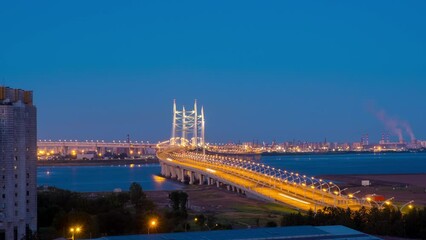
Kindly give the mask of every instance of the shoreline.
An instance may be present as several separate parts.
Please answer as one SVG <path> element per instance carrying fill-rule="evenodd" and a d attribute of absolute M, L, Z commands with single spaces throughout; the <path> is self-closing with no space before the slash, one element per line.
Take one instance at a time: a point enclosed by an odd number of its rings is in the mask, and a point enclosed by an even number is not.
<path fill-rule="evenodd" d="M 377 155 L 384 154 L 396 154 L 417 153 L 425 153 L 426 151 L 422 150 L 417 150 L 419 151 L 382 151 L 378 152 L 370 151 L 342 151 L 314 152 L 264 152 L 258 155 L 265 156 L 295 156 L 302 155 L 300 156 L 309 155 L 339 155 L 354 154 L 358 155 L 369 154 L 379 154 Z"/>
<path fill-rule="evenodd" d="M 356 193 L 354 192 L 361 191 L 355 196 L 358 198 L 363 198 L 367 195 L 372 194 L 382 195 L 387 199 L 395 197 L 394 202 L 399 206 L 412 200 L 414 200 L 414 205 L 421 206 L 426 206 L 426 173 L 421 173 L 419 174 L 351 174 L 345 175 L 341 174 L 337 175 L 319 175 L 318 178 L 326 179 L 337 183 L 343 194 Z M 211 189 L 211 194 L 217 193 L 214 189 L 207 186 L 206 185 L 198 186 L 180 183 L 181 189 L 163 190 L 143 190 L 149 195 L 154 196 L 166 196 L 171 192 L 176 190 L 187 191 L 192 191 L 194 189 Z M 113 190 L 109 191 L 105 191 L 95 192 L 97 191 L 79 192 L 80 193 L 90 195 L 90 194 L 99 195 L 113 192 Z M 361 186 L 361 180 L 369 180 L 372 185 L 366 186 Z M 225 193 L 226 192 L 232 195 L 236 193 L 229 192 L 223 189 L 217 189 L 217 191 Z M 198 198 L 195 190 L 194 197 Z M 168 178 L 167 181 L 176 182 Z M 129 191 L 126 189 L 122 189 L 123 192 Z M 160 174 L 155 174 L 156 176 L 160 176 Z M 204 205 L 201 202 L 200 205 Z"/>
<path fill-rule="evenodd" d="M 41 167 L 50 166 L 48 167 L 57 166 L 112 166 L 136 164 L 150 164 L 159 163 L 158 159 L 156 158 L 152 158 L 154 159 L 136 159 L 114 160 L 38 160 L 37 163 L 37 167 Z"/>

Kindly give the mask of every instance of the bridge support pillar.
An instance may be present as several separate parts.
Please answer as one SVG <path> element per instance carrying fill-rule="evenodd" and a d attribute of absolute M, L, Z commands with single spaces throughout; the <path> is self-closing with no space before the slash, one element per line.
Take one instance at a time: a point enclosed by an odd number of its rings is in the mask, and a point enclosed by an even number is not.
<path fill-rule="evenodd" d="M 180 170 L 176 167 L 172 167 L 173 171 L 175 175 L 176 180 L 180 181 Z"/>
<path fill-rule="evenodd" d="M 183 183 L 185 180 L 185 170 L 183 169 L 180 170 L 181 177 L 180 181 Z"/>
<path fill-rule="evenodd" d="M 162 163 L 160 163 L 161 169 L 161 175 L 164 176 L 165 176 L 165 165 Z"/>
<path fill-rule="evenodd" d="M 170 177 L 173 178 L 177 177 L 176 176 L 176 173 L 174 167 L 170 166 L 167 166 L 168 172 L 170 173 Z"/>
<path fill-rule="evenodd" d="M 175 177 L 174 176 L 173 172 L 173 168 L 170 166 L 166 165 L 166 175 L 171 178 Z"/>
<path fill-rule="evenodd" d="M 170 175 L 177 180 L 178 178 L 178 176 L 176 172 L 176 168 L 171 166 L 169 167 L 170 173 Z"/>
<path fill-rule="evenodd" d="M 180 179 L 180 169 L 176 167 L 173 167 L 173 170 L 176 176 L 176 180 L 179 181 L 180 181 L 181 177 Z"/>
<path fill-rule="evenodd" d="M 230 191 L 231 191 L 231 186 L 229 185 L 227 185 L 227 190 Z"/>
<path fill-rule="evenodd" d="M 220 182 L 218 181 L 216 181 L 216 185 L 219 189 L 220 185 Z"/>
<path fill-rule="evenodd" d="M 189 184 L 192 184 L 190 185 L 194 184 L 195 172 L 194 174 L 191 170 L 189 173 L 189 175 L 190 179 Z"/>
<path fill-rule="evenodd" d="M 231 188 L 232 186 L 232 191 L 235 192 L 235 186 L 232 185 Z"/>
<path fill-rule="evenodd" d="M 204 179 L 202 174 L 200 172 L 199 177 L 199 185 L 203 185 L 204 183 Z"/>

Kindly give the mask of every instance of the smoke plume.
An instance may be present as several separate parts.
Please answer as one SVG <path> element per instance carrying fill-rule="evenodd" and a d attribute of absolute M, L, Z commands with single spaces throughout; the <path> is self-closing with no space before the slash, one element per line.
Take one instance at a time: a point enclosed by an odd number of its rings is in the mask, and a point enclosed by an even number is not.
<path fill-rule="evenodd" d="M 388 130 L 389 130 L 399 138 L 399 142 L 403 142 L 404 141 L 403 138 L 402 130 L 399 126 L 399 124 L 398 120 L 394 119 L 389 117 L 384 110 L 380 110 L 380 111 L 375 112 L 376 117 L 385 125 Z"/>
<path fill-rule="evenodd" d="M 408 122 L 399 120 L 400 119 L 390 117 L 383 109 L 379 110 L 378 110 L 372 105 L 370 105 L 369 108 L 370 110 L 377 118 L 379 120 L 384 124 L 387 129 L 399 138 L 399 142 L 403 142 L 404 141 L 403 136 L 403 129 L 410 137 L 412 142 L 416 141 L 415 140 L 415 136 L 409 123 Z"/>
<path fill-rule="evenodd" d="M 415 142 L 416 139 L 411 127 L 408 122 L 403 122 L 401 123 L 402 125 L 405 129 L 407 133 L 410 137 L 411 138 L 411 142 Z"/>

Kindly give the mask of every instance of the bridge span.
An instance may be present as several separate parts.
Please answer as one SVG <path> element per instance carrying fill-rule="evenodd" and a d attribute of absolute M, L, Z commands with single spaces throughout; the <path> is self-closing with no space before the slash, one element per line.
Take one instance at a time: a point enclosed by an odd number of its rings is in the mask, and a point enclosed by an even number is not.
<path fill-rule="evenodd" d="M 315 211 L 320 208 L 327 207 L 333 207 L 350 208 L 354 210 L 358 209 L 363 206 L 368 207 L 372 206 L 369 202 L 356 199 L 350 197 L 342 194 L 342 190 L 334 183 L 296 173 L 274 168 L 258 163 L 232 157 L 220 156 L 216 155 L 199 153 L 188 148 L 173 146 L 168 146 L 162 147 L 159 145 L 157 155 L 160 161 L 162 175 L 183 182 L 187 181 L 191 184 L 202 184 L 214 185 L 228 189 L 250 197 L 259 198 L 267 201 L 280 203 L 305 211 L 311 209 Z"/>
<path fill-rule="evenodd" d="M 191 184 L 203 184 L 214 185 L 252 197 L 260 198 L 268 201 L 280 203 L 305 211 L 311 209 L 315 211 L 319 208 L 328 207 L 336 207 L 358 209 L 364 206 L 369 207 L 372 203 L 353 198 L 353 195 L 343 195 L 341 189 L 334 183 L 288 171 L 275 168 L 239 158 L 226 156 L 221 156 L 205 152 L 207 145 L 204 138 L 205 126 L 204 111 L 202 107 L 199 117 L 196 102 L 192 111 L 186 111 L 184 107 L 182 111 L 178 111 L 174 100 L 173 110 L 172 136 L 170 140 L 157 144 L 157 156 L 160 162 L 162 175 L 183 182 L 187 181 Z M 202 154 L 197 150 L 202 149 Z"/>

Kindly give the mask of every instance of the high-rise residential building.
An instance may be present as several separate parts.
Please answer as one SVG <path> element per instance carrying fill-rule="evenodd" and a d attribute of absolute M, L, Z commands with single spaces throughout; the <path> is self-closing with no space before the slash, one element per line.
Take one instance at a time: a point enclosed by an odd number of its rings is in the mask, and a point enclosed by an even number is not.
<path fill-rule="evenodd" d="M 36 155 L 37 151 L 36 147 L 37 141 L 36 108 L 33 103 L 32 91 L 27 91 L 5 87 L 0 87 L 0 239 L 21 239 L 25 236 L 29 236 L 29 233 L 36 231 L 37 223 L 36 161 L 37 157 Z"/>

